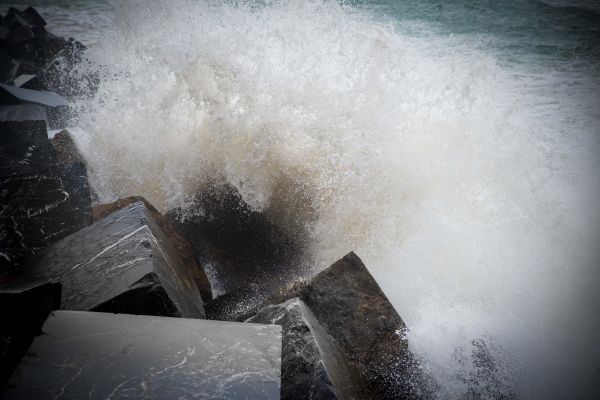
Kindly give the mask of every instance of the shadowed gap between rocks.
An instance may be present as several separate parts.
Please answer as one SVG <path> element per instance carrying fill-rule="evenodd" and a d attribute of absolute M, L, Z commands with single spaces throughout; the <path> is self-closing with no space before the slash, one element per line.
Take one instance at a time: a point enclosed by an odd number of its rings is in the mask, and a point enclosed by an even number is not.
<path fill-rule="evenodd" d="M 269 215 L 269 209 L 262 213 L 253 210 L 244 201 L 236 189 L 228 185 L 211 184 L 207 189 L 197 194 L 190 207 L 173 209 L 166 216 L 173 224 L 178 232 L 191 243 L 198 261 L 204 268 L 211 282 L 214 297 L 225 296 L 231 300 L 233 308 L 242 308 L 247 301 L 259 302 L 271 292 L 304 275 L 307 262 L 307 231 L 296 225 L 292 228 L 279 226 L 275 218 Z"/>

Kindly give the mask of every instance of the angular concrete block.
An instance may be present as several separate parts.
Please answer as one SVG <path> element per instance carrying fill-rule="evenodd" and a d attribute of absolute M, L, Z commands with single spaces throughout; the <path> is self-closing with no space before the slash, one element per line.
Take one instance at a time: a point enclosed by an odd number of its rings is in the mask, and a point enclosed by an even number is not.
<path fill-rule="evenodd" d="M 12 175 L 30 174 L 42 171 L 55 163 L 55 155 L 51 143 L 48 139 L 46 124 L 42 121 L 37 120 L 33 121 L 0 121 L 0 177 L 4 177 Z M 29 106 L 36 107 L 34 104 Z"/>
<path fill-rule="evenodd" d="M 47 136 L 46 127 L 43 121 L 0 122 L 0 193 L 0 271 L 18 267 L 26 260 L 45 247 L 91 223 L 91 204 L 90 193 L 85 166 L 80 163 L 60 164 L 52 145 Z"/>
<path fill-rule="evenodd" d="M 10 380 L 10 387 L 4 395 L 4 399 L 105 399 L 130 398 L 163 399 L 279 399 L 280 380 L 281 330 L 279 326 L 186 319 L 70 311 L 57 311 L 50 316 L 43 327 L 45 334 L 36 338 L 28 354 Z"/>
<path fill-rule="evenodd" d="M 327 333 L 335 338 L 340 348 L 350 359 L 362 377 L 361 389 L 363 394 L 359 397 L 381 399 L 428 398 L 428 382 L 408 347 L 408 342 L 405 337 L 406 327 L 403 321 L 358 256 L 353 253 L 349 253 L 312 279 L 300 296 Z"/>
<path fill-rule="evenodd" d="M 312 313 L 300 299 L 294 298 L 282 304 L 264 307 L 258 314 L 251 318 L 247 322 L 281 325 L 283 329 L 281 395 L 282 399 L 310 399 L 314 400 L 333 399 L 352 399 L 358 397 L 358 392 L 355 386 L 360 384 L 359 376 L 351 366 L 344 354 L 339 348 L 332 337 L 326 333 Z"/>
<path fill-rule="evenodd" d="M 128 313 L 145 313 L 161 315 L 202 318 L 204 314 L 202 299 L 191 274 L 183 265 L 178 255 L 169 244 L 160 228 L 154 221 L 142 202 L 137 202 L 110 215 L 46 248 L 24 268 L 22 279 L 29 280 L 48 279 L 60 282 L 63 286 L 62 309 L 83 310 L 99 309 L 104 311 Z M 154 310 L 143 310 L 151 303 L 161 306 Z M 139 300 L 131 301 L 136 294 L 145 293 Z"/>

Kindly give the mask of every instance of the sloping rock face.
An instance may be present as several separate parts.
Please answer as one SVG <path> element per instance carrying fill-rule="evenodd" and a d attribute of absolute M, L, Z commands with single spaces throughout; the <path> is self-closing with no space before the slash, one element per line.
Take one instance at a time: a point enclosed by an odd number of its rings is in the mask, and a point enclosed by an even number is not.
<path fill-rule="evenodd" d="M 160 399 L 279 399 L 280 379 L 281 328 L 277 326 L 172 318 L 70 311 L 57 311 L 50 316 L 43 327 L 45 334 L 36 338 L 28 354 L 10 380 L 10 386 L 4 395 L 4 399 L 36 399 L 53 398 L 86 399 L 137 398 Z"/>
<path fill-rule="evenodd" d="M 0 387 L 4 385 L 13 369 L 17 366 L 35 336 L 40 335 L 42 325 L 50 312 L 59 308 L 61 291 L 60 284 L 56 283 L 36 283 L 30 285 L 0 290 L 0 317 L 2 321 L 0 325 Z"/>
<path fill-rule="evenodd" d="M 359 387 L 354 388 L 350 398 L 367 399 L 411 399 L 430 398 L 434 389 L 433 383 L 423 372 L 418 362 L 409 350 L 405 336 L 406 326 L 360 259 L 354 253 L 350 253 L 308 282 L 296 282 L 277 291 L 266 299 L 257 315 L 260 321 L 264 321 L 277 310 L 283 312 L 289 299 L 299 298 L 311 313 L 314 326 L 320 326 L 326 337 L 333 338 L 336 350 L 331 353 L 344 360 L 347 365 L 336 370 L 350 382 L 360 382 Z M 298 392 L 310 392 L 311 385 L 308 381 L 296 380 Z M 283 318 L 273 318 L 274 323 L 281 323 L 284 327 L 284 354 L 286 346 L 286 325 L 290 324 Z M 284 371 L 288 368 L 284 355 L 282 367 Z M 219 315 L 227 315 L 221 309 Z M 337 387 L 346 387 L 351 384 L 345 384 Z M 221 299 L 217 298 L 212 301 L 216 303 Z M 285 302 L 277 306 L 271 304 Z M 208 303 L 208 308 L 216 307 Z M 305 390 L 300 389 L 302 383 Z M 291 399 L 296 397 L 283 397 Z"/>
<path fill-rule="evenodd" d="M 63 288 L 61 308 L 77 310 L 99 309 L 104 311 L 134 313 L 150 313 L 145 308 L 152 304 L 160 305 L 150 314 L 202 318 L 204 314 L 201 296 L 192 278 L 142 202 L 138 202 L 126 207 L 67 237 L 47 248 L 26 266 L 19 280 L 24 281 L 47 279 L 60 282 Z"/>
<path fill-rule="evenodd" d="M 0 201 L 0 272 L 20 267 L 26 260 L 45 247 L 91 223 L 91 201 L 86 169 L 84 163 L 62 163 L 57 158 L 55 151 L 47 137 L 45 123 L 41 121 L 16 122 L 0 122 Z"/>
<path fill-rule="evenodd" d="M 317 275 L 302 292 L 301 297 L 327 332 L 334 337 L 344 353 L 349 355 L 351 361 L 362 376 L 362 396 L 369 398 L 403 399 L 420 397 L 426 394 L 427 390 L 426 382 L 419 372 L 418 364 L 408 349 L 408 343 L 405 337 L 406 326 L 396 311 L 360 259 L 354 253 L 350 253 L 326 270 Z"/>
<path fill-rule="evenodd" d="M 348 363 L 343 352 L 339 349 L 333 338 L 326 333 L 312 313 L 300 299 L 296 298 L 279 305 L 267 306 L 246 322 L 282 325 L 283 331 L 281 393 L 282 399 L 352 399 L 358 396 L 357 390 L 355 386 L 359 381 L 357 374 Z"/>
<path fill-rule="evenodd" d="M 136 202 L 143 202 L 149 214 L 161 229 L 169 243 L 180 257 L 185 268 L 193 277 L 204 301 L 209 301 L 212 297 L 212 291 L 210 283 L 206 274 L 194 252 L 190 242 L 181 236 L 176 230 L 169 219 L 161 214 L 148 202 L 143 197 L 137 196 L 134 196 L 118 200 L 112 203 L 95 205 L 92 210 L 92 215 L 93 221 L 97 221 L 116 211 Z"/>

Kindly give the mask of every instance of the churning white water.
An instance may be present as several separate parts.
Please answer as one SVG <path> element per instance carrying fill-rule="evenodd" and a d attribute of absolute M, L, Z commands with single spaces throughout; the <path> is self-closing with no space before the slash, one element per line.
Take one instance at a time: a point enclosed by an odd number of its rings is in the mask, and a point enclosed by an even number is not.
<path fill-rule="evenodd" d="M 466 38 L 423 33 L 414 36 L 368 12 L 327 1 L 303 2 L 289 0 L 261 5 L 208 5 L 196 2 L 131 1 L 118 6 L 113 26 L 89 51 L 91 57 L 102 66 L 99 90 L 92 98 L 79 101 L 76 138 L 88 161 L 92 182 L 101 200 L 141 194 L 163 211 L 184 204 L 212 179 L 233 184 L 252 208 L 267 212 L 281 225 L 302 224 L 310 233 L 311 259 L 316 271 L 353 249 L 365 262 L 408 325 L 411 348 L 424 359 L 440 387 L 439 398 L 461 398 L 469 392 L 471 340 L 484 339 L 494 350 L 497 378 L 524 398 L 565 398 L 592 397 L 600 366 L 598 284 L 597 249 L 599 217 L 596 211 L 599 115 L 583 88 L 577 95 L 567 89 L 582 82 L 565 82 L 561 73 L 535 73 L 525 65 L 507 66 Z"/>

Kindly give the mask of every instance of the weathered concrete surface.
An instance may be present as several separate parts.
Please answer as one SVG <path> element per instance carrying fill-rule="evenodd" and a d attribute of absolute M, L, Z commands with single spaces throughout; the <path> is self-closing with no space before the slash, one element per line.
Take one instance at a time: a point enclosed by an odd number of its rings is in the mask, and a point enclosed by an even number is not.
<path fill-rule="evenodd" d="M 169 243 L 177 253 L 186 269 L 192 274 L 204 301 L 208 301 L 212 299 L 212 292 L 210 283 L 206 274 L 200 263 L 196 257 L 190 242 L 179 234 L 168 219 L 160 213 L 148 202 L 143 197 L 137 196 L 134 196 L 118 200 L 112 203 L 95 205 L 92 210 L 92 217 L 95 222 L 122 208 L 136 202 L 143 202 L 152 218 L 162 230 Z"/>
<path fill-rule="evenodd" d="M 357 373 L 348 362 L 344 353 L 340 350 L 332 337 L 326 333 L 312 313 L 300 299 L 294 298 L 282 304 L 264 307 L 258 314 L 251 318 L 247 322 L 282 325 L 283 331 L 281 393 L 282 399 L 310 399 L 314 400 L 331 399 L 352 399 L 358 396 L 357 386 L 361 383 Z"/>
<path fill-rule="evenodd" d="M 279 326 L 171 318 L 70 311 L 58 311 L 48 318 L 43 328 L 46 334 L 36 338 L 28 354 L 10 380 L 11 387 L 5 394 L 4 399 L 95 399 L 128 398 L 163 399 L 279 399 L 280 384 L 281 330 Z"/>
<path fill-rule="evenodd" d="M 40 334 L 42 325 L 50 312 L 60 307 L 60 295 L 61 291 L 59 283 L 36 283 L 19 287 L 0 290 L 0 387 L 4 386 L 11 373 L 18 364 L 30 345 L 34 337 Z"/>
<path fill-rule="evenodd" d="M 81 163 L 61 163 L 48 139 L 44 121 L 32 121 L 14 122 L 0 122 L 0 211 L 0 272 L 18 268 L 37 252 L 52 243 L 90 224 L 91 220 L 91 203 L 90 192 L 85 165 Z"/>
<path fill-rule="evenodd" d="M 99 308 L 105 311 L 130 313 L 147 312 L 143 308 L 152 303 L 162 305 L 166 300 L 172 304 L 152 310 L 151 314 L 200 318 L 204 316 L 201 296 L 191 276 L 142 202 L 138 202 L 124 208 L 46 248 L 24 268 L 23 275 L 18 278 L 22 281 L 48 279 L 60 282 L 63 287 L 61 308 L 65 309 L 88 310 Z M 142 288 L 148 298 L 129 302 L 126 293 L 134 289 L 139 293 Z M 150 299 L 149 295 L 157 295 L 157 299 Z M 117 309 L 110 308 L 112 303 Z"/>

